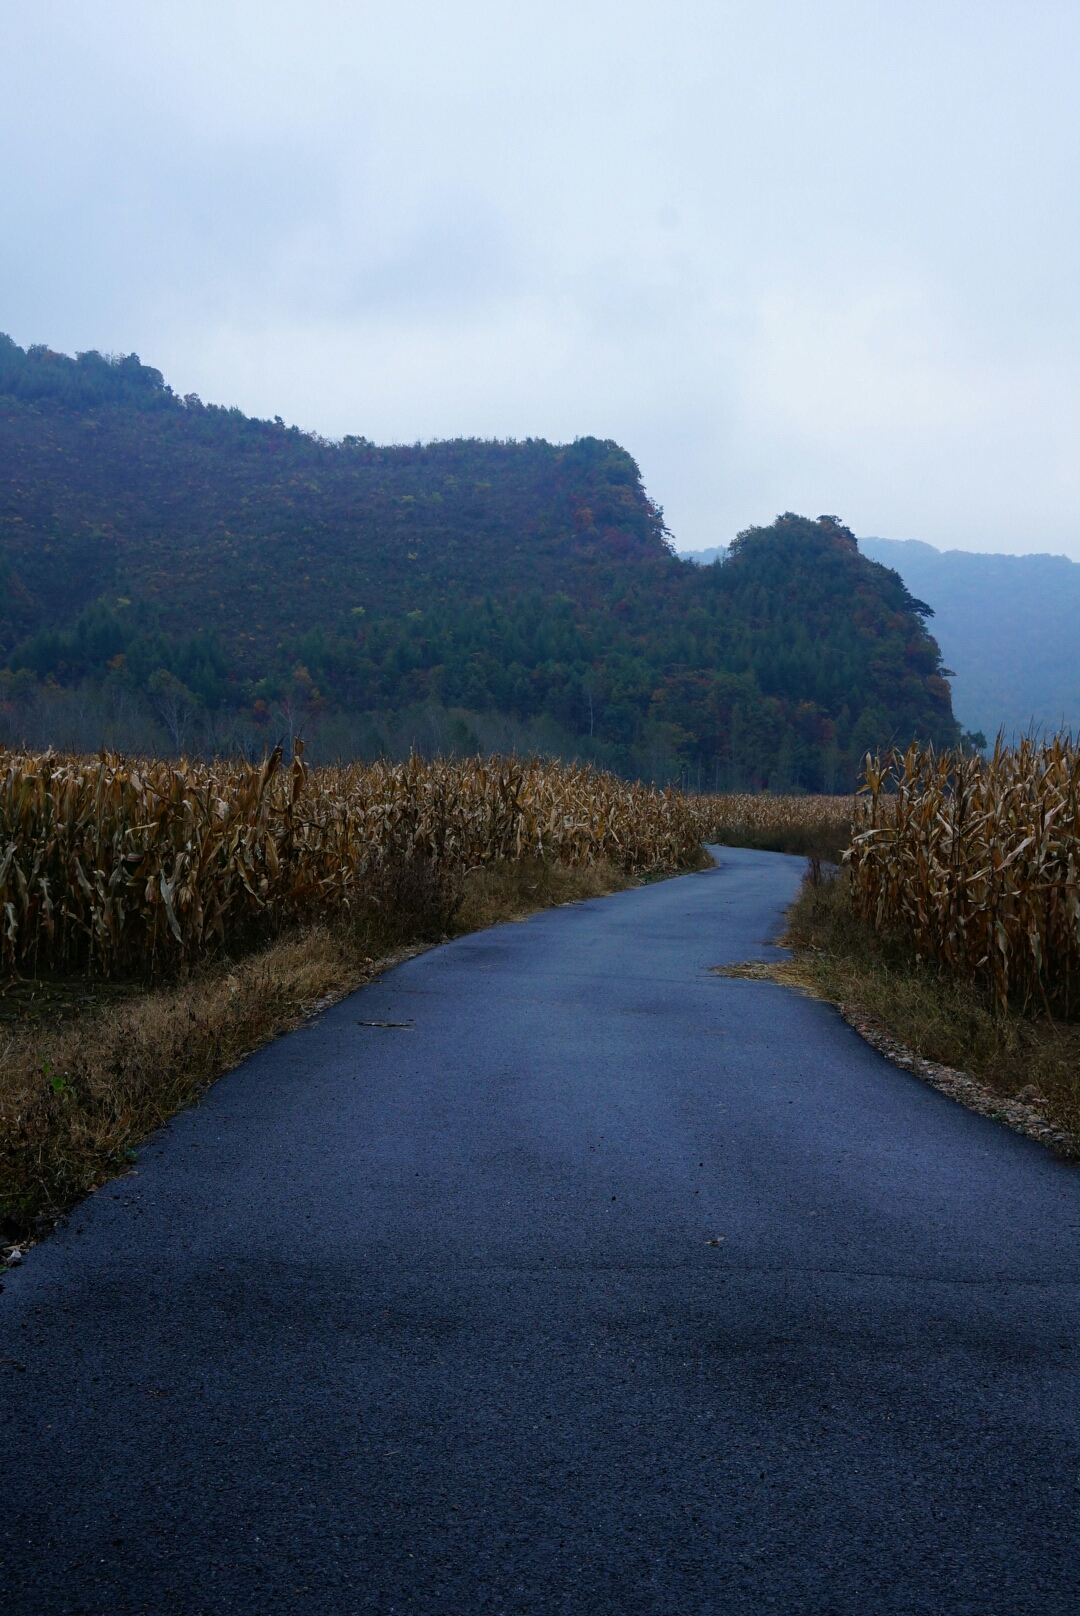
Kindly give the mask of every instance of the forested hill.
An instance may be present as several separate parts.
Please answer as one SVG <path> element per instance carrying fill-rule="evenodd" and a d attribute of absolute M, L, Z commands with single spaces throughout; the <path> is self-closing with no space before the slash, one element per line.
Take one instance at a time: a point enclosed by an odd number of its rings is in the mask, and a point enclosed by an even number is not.
<path fill-rule="evenodd" d="M 690 772 L 710 781 L 835 788 L 849 784 L 864 748 L 919 735 L 941 743 L 956 739 L 948 686 L 920 607 L 895 573 L 862 557 L 851 534 L 834 519 L 789 516 L 738 537 L 723 562 L 703 569 L 678 560 L 632 457 L 614 443 L 588 438 L 569 444 L 460 441 L 383 449 L 359 437 L 337 443 L 177 395 L 135 357 L 63 356 L 0 339 L 0 656 L 9 715 L 35 683 L 128 693 L 151 704 L 180 698 L 209 726 L 273 726 L 285 710 L 315 735 L 332 715 L 435 707 L 546 724 L 559 745 L 631 773 Z"/>

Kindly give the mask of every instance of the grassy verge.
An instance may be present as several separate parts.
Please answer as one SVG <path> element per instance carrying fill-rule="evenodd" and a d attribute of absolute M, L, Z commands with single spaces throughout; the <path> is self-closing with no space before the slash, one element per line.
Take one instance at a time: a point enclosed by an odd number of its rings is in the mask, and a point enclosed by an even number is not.
<path fill-rule="evenodd" d="M 824 874 L 813 865 L 789 914 L 785 940 L 794 957 L 769 973 L 832 1002 L 876 1045 L 956 1097 L 1074 1155 L 1080 1155 L 1080 1025 L 1000 1012 L 977 984 L 947 978 L 916 960 L 910 942 L 900 934 L 880 936 L 854 913 L 847 876 Z"/>
<path fill-rule="evenodd" d="M 243 1057 L 390 966 L 434 942 L 550 907 L 638 885 L 634 877 L 606 862 L 575 870 L 559 863 L 525 860 L 472 871 L 463 877 L 433 878 L 412 867 L 390 872 L 364 912 L 339 923 L 289 931 L 261 949 L 238 958 L 220 957 L 171 982 L 153 987 L 70 978 L 12 982 L 0 995 L 0 1233 L 8 1243 L 34 1237 L 94 1187 L 128 1167 L 138 1144 Z"/>

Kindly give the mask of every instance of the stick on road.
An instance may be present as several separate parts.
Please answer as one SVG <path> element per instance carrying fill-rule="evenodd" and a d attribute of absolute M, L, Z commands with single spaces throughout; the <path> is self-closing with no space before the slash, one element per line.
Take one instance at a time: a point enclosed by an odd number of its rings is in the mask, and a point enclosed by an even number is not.
<path fill-rule="evenodd" d="M 351 1613 L 699 1616 L 1068 1613 L 1080 1610 L 1079 1173 L 1039 1147 L 957 1106 L 880 1058 L 829 1008 L 769 983 L 715 978 L 709 966 L 773 954 L 769 946 L 804 866 L 773 854 L 721 850 L 722 867 L 476 934 L 412 960 L 247 1061 L 142 1152 L 137 1172 L 96 1193 L 7 1279 L 0 1305 L 0 1613 Z"/>

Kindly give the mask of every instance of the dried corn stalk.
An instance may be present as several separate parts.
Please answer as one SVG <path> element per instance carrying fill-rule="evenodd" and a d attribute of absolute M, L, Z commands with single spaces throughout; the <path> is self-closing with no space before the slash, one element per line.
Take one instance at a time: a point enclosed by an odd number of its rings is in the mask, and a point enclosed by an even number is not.
<path fill-rule="evenodd" d="M 711 833 L 756 833 L 763 836 L 796 828 L 806 831 L 847 830 L 851 825 L 855 808 L 855 798 L 817 795 L 791 796 L 743 793 L 730 793 L 700 799 L 708 804 L 707 816 Z"/>
<path fill-rule="evenodd" d="M 375 867 L 393 859 L 461 869 L 533 853 L 577 866 L 601 858 L 639 869 L 675 867 L 692 855 L 710 826 L 709 800 L 633 785 L 592 769 L 516 759 L 359 764 L 310 770 L 299 758 L 287 768 L 277 750 L 259 767 L 236 762 L 134 761 L 106 753 L 95 759 L 0 751 L 0 959 L 8 968 L 151 972 L 170 960 L 196 958 L 248 928 L 349 909 Z"/>
<path fill-rule="evenodd" d="M 966 978 L 986 980 L 999 1002 L 1074 1016 L 1080 1003 L 1080 749 L 1067 737 L 1040 744 L 1025 739 L 1016 749 L 998 745 L 989 760 L 912 747 L 903 758 L 867 759 L 865 801 L 848 858 L 857 908 L 879 929 L 898 925 L 908 931 L 920 956 Z"/>

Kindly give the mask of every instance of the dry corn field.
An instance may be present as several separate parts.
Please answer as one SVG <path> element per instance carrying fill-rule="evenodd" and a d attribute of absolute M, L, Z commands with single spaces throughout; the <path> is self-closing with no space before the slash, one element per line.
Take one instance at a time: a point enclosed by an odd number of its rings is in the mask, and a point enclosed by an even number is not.
<path fill-rule="evenodd" d="M 847 834 L 852 824 L 857 800 L 853 797 L 813 795 L 794 796 L 742 793 L 733 793 L 704 799 L 709 805 L 706 815 L 713 834 L 779 836 L 795 831 L 837 833 Z"/>
<path fill-rule="evenodd" d="M 1027 740 L 1014 749 L 998 746 L 990 760 L 911 747 L 905 756 L 867 763 L 866 791 L 849 858 L 856 909 L 879 930 L 898 926 L 911 935 L 918 955 L 961 977 L 986 982 L 1000 1004 L 1072 1017 L 1080 1007 L 1080 748 L 1066 738 L 1039 745 Z"/>
<path fill-rule="evenodd" d="M 198 959 L 224 943 L 295 920 L 314 919 L 347 911 L 382 867 L 394 861 L 457 871 L 535 855 L 576 867 L 602 859 L 639 872 L 678 867 L 692 858 L 715 818 L 714 800 L 637 786 L 587 768 L 513 759 L 361 764 L 310 769 L 299 758 L 286 767 L 277 751 L 261 765 L 95 758 L 0 752 L 0 959 L 9 970 L 154 974 L 172 962 Z"/>

